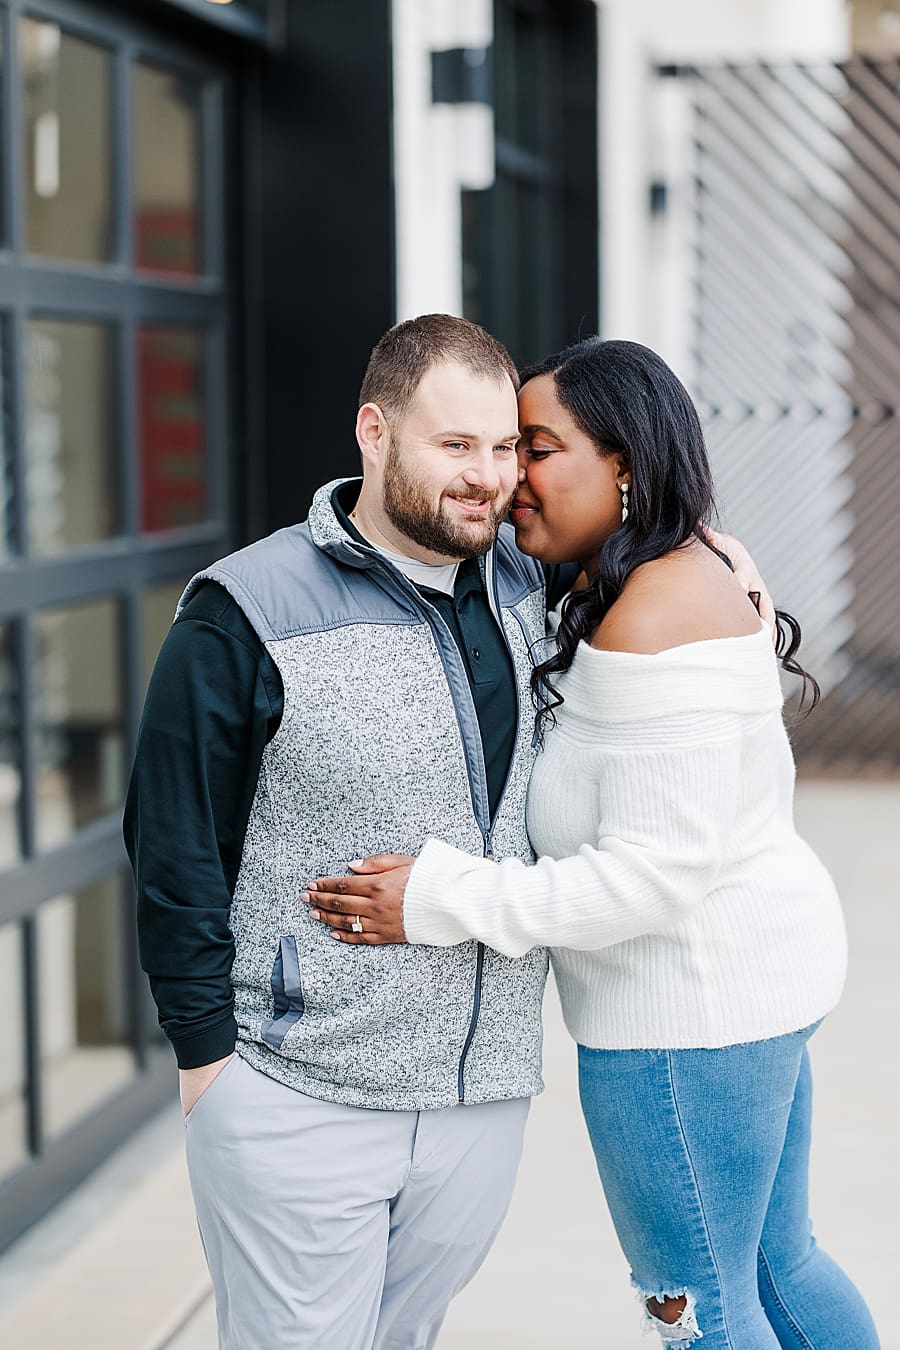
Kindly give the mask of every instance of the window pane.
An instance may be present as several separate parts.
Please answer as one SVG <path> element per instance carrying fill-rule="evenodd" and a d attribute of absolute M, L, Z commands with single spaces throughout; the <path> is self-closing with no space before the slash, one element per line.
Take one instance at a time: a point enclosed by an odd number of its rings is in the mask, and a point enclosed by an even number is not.
<path fill-rule="evenodd" d="M 125 918 L 121 879 L 117 876 L 106 878 L 71 896 L 60 896 L 42 905 L 38 913 L 39 998 L 45 1132 L 51 1137 L 59 1134 L 122 1087 L 135 1073 L 135 1059 L 129 1043 L 128 974 L 124 926 Z"/>
<path fill-rule="evenodd" d="M 37 717 L 38 723 L 36 831 L 38 849 L 44 851 L 61 843 L 76 830 L 117 807 L 123 790 L 123 719 L 120 672 L 119 606 L 110 599 L 57 609 L 38 612 L 35 617 Z"/>
<path fill-rule="evenodd" d="M 10 432 L 8 376 L 9 340 L 9 327 L 6 315 L 0 313 L 0 559 L 11 552 L 12 539 L 14 498 L 13 492 L 11 452 L 12 444 Z"/>
<path fill-rule="evenodd" d="M 199 523 L 208 517 L 208 497 L 202 336 L 196 331 L 181 326 L 143 327 L 138 334 L 138 383 L 139 447 L 142 487 L 142 530 L 157 531 Z"/>
<path fill-rule="evenodd" d="M 26 441 L 29 551 L 35 556 L 53 555 L 72 547 L 92 543 L 115 534 L 119 528 L 113 434 L 113 333 L 106 325 L 40 319 L 28 322 L 26 329 Z"/>
<path fill-rule="evenodd" d="M 0 927 L 0 1016 L 5 1033 L 0 1038 L 0 1177 L 26 1160 L 27 1155 L 24 1035 L 23 960 L 21 927 L 17 924 L 8 924 Z"/>
<path fill-rule="evenodd" d="M 11 627 L 0 623 L 0 868 L 14 864 L 20 857 L 19 801 L 21 790 L 21 755 L 19 705 L 16 675 L 11 646 Z"/>
<path fill-rule="evenodd" d="M 191 275 L 200 271 L 199 143 L 200 87 L 164 70 L 138 63 L 134 68 L 135 259 L 140 268 Z"/>
<path fill-rule="evenodd" d="M 106 50 L 69 35 L 54 24 L 24 17 L 19 24 L 19 42 L 23 91 L 23 162 L 26 179 L 24 195 L 26 248 L 32 253 L 79 260 L 102 261 L 110 256 L 111 222 L 110 120 L 111 62 Z"/>
<path fill-rule="evenodd" d="M 142 666 L 145 689 L 148 683 L 160 648 L 174 617 L 176 607 L 188 578 L 174 582 L 164 583 L 148 588 L 142 596 L 141 628 L 142 648 Z"/>
<path fill-rule="evenodd" d="M 6 64 L 4 48 L 4 36 L 2 24 L 0 27 L 0 146 L 6 147 L 6 130 L 4 114 L 5 110 L 5 104 L 4 89 L 6 73 Z M 3 210 L 5 181 L 0 174 L 0 248 L 7 246 L 8 242 L 5 236 L 5 214 Z M 0 11 L 0 18 L 2 18 L 2 11 Z"/>

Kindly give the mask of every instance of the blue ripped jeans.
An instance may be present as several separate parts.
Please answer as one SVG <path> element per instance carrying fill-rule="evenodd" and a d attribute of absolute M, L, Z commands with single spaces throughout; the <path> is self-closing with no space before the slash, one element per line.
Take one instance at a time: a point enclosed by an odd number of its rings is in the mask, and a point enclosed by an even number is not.
<path fill-rule="evenodd" d="M 815 1027 L 777 1038 L 716 1049 L 609 1051 L 579 1047 L 579 1075 L 582 1106 L 610 1211 L 637 1288 L 645 1299 L 686 1297 L 686 1305 L 674 1325 L 651 1319 L 668 1350 L 719 1350 L 878 1350 L 878 1336 L 869 1311 L 851 1280 L 815 1243 L 808 1215 L 808 1174 L 811 1110 L 811 1076 L 806 1043 Z"/>

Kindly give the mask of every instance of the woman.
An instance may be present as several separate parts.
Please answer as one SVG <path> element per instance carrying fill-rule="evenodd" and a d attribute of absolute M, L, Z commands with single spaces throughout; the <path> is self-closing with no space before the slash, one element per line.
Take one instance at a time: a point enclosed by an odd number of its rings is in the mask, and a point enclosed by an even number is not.
<path fill-rule="evenodd" d="M 352 865 L 357 877 L 320 879 L 312 888 L 315 911 L 341 941 L 409 941 L 448 945 L 475 938 L 512 957 L 549 943 L 567 1024 L 578 1044 L 581 1099 L 607 1200 L 650 1320 L 669 1346 L 742 1349 L 871 1350 L 879 1341 L 859 1292 L 810 1236 L 806 1209 L 811 1096 L 807 1040 L 839 997 L 845 973 L 845 936 L 838 900 L 827 872 L 792 827 L 793 763 L 782 720 L 782 697 L 772 637 L 705 533 L 713 508 L 711 479 L 698 416 L 683 386 L 658 356 L 635 343 L 588 340 L 526 372 L 520 396 L 520 487 L 510 513 L 522 551 L 548 562 L 579 561 L 587 582 L 563 603 L 554 649 L 534 670 L 539 754 L 529 794 L 529 829 L 539 862 L 478 860 L 431 839 L 416 859 L 392 857 Z M 816 685 L 793 660 L 800 632 L 790 616 L 778 615 L 778 651 L 816 697 Z"/>

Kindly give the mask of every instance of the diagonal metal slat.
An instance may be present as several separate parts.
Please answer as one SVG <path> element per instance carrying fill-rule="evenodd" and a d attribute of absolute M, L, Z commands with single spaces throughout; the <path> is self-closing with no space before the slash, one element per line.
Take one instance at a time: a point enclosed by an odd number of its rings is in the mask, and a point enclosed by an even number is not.
<path fill-rule="evenodd" d="M 851 61 L 840 65 L 756 65 L 686 68 L 694 114 L 685 153 L 694 154 L 691 232 L 694 390 L 702 410 L 725 521 L 751 544 L 776 595 L 797 613 L 804 627 L 804 654 L 826 690 L 822 708 L 792 732 L 799 760 L 814 768 L 876 767 L 900 772 L 900 308 L 900 62 Z"/>
<path fill-rule="evenodd" d="M 785 118 L 776 116 L 768 104 L 750 85 L 742 83 L 730 86 L 727 98 L 720 89 L 723 128 L 735 147 L 739 147 L 763 175 L 757 187 L 773 201 L 807 203 L 807 222 L 824 226 L 837 239 L 849 225 L 844 209 L 856 204 L 858 194 L 851 193 L 847 180 L 847 168 L 854 162 L 858 173 L 863 173 L 860 164 L 851 158 L 846 135 L 839 139 L 831 127 L 822 126 L 819 143 L 804 140 Z M 884 280 L 895 265 L 895 249 L 889 215 L 885 221 L 872 210 L 862 218 L 854 217 L 853 232 L 861 245 L 870 245 L 869 267 L 874 278 Z M 881 183 L 874 181 L 872 191 L 881 191 Z M 739 78 L 737 71 L 730 71 L 732 80 Z M 840 146 L 840 155 L 834 151 L 835 144 Z"/>

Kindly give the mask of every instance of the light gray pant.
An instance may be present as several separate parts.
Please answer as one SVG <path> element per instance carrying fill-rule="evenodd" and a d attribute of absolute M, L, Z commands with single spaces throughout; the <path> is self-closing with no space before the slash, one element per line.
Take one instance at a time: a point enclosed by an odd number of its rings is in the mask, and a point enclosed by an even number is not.
<path fill-rule="evenodd" d="M 303 1095 L 267 1077 L 235 1055 L 193 1107 L 186 1121 L 187 1159 L 198 1220 L 215 1291 L 220 1350 L 426 1350 L 434 1345 L 449 1302 L 477 1272 L 508 1210 L 522 1145 L 529 1099 L 424 1111 L 380 1111 L 336 1105 Z"/>

